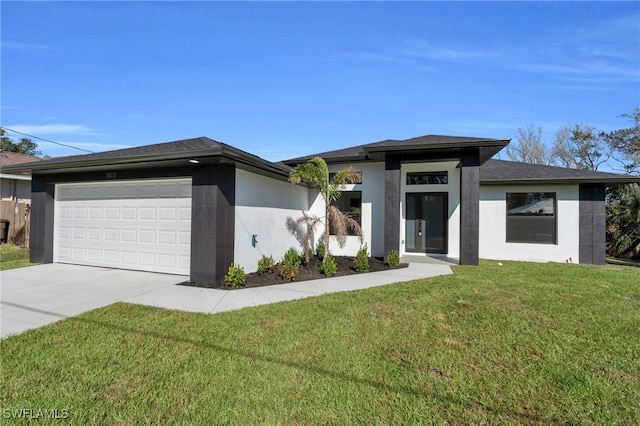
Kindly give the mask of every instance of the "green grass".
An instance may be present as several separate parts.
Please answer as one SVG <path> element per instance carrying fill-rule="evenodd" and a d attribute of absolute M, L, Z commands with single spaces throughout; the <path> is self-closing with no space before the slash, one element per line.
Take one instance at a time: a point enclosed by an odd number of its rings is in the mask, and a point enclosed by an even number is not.
<path fill-rule="evenodd" d="M 0 388 L 1 409 L 68 409 L 69 424 L 386 424 L 640 424 L 640 269 L 616 266 L 596 267 L 567 264 L 498 263 L 485 261 L 478 267 L 456 267 L 454 275 L 259 307 L 215 315 L 194 314 L 119 303 L 0 341 L 2 364 Z"/>
<path fill-rule="evenodd" d="M 0 270 L 5 270 L 24 267 L 30 265 L 29 258 L 29 250 L 21 248 L 13 244 L 9 243 L 0 245 Z"/>

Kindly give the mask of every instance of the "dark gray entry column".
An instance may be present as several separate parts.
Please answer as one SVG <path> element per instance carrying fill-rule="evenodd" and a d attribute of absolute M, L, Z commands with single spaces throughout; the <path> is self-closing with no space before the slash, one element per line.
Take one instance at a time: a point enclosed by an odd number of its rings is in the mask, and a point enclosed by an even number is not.
<path fill-rule="evenodd" d="M 388 262 L 388 255 L 391 250 L 395 250 L 399 251 L 400 247 L 400 173 L 401 160 L 388 155 L 385 161 L 385 196 L 384 219 L 384 261 Z"/>
<path fill-rule="evenodd" d="M 460 265 L 478 265 L 479 261 L 479 156 L 476 152 L 475 154 L 466 154 L 462 156 L 460 164 Z"/>
<path fill-rule="evenodd" d="M 606 225 L 605 202 L 605 184 L 581 184 L 579 187 L 579 263 L 602 265 L 606 264 Z"/>
<path fill-rule="evenodd" d="M 32 178 L 30 218 L 30 262 L 37 263 L 53 263 L 54 212 L 55 184 L 48 183 L 45 179 L 34 175 Z"/>
<path fill-rule="evenodd" d="M 190 280 L 196 282 L 221 282 L 234 258 L 235 196 L 235 167 L 226 165 L 212 165 L 199 167 L 194 170 L 192 177 L 192 207 Z"/>

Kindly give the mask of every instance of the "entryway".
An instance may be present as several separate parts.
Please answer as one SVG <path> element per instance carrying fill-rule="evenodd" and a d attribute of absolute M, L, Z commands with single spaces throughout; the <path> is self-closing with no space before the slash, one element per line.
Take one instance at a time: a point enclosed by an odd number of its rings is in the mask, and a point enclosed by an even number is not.
<path fill-rule="evenodd" d="M 419 193 L 406 193 L 406 234 L 405 239 L 406 243 L 405 248 L 406 252 L 421 253 L 447 253 L 448 233 L 448 193 L 444 192 L 419 192 Z"/>

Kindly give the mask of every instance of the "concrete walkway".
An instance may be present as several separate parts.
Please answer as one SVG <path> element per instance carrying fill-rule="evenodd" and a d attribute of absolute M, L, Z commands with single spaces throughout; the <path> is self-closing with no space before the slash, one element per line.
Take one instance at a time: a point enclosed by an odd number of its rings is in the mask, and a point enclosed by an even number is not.
<path fill-rule="evenodd" d="M 46 264 L 0 272 L 1 337 L 19 333 L 120 301 L 164 308 L 206 313 L 214 313 L 279 302 L 300 299 L 335 292 L 356 290 L 452 273 L 449 264 L 410 263 L 408 268 L 262 287 L 233 290 L 218 290 L 175 285 L 189 279 L 185 276 L 62 264 Z"/>

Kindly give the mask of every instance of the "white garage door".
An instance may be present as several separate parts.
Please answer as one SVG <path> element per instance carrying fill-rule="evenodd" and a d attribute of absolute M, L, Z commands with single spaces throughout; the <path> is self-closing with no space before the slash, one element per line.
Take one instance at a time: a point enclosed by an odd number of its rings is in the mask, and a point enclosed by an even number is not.
<path fill-rule="evenodd" d="M 189 275 L 190 266 L 191 215 L 191 179 L 147 180 L 99 183 L 56 184 L 54 262 L 119 268 Z"/>

